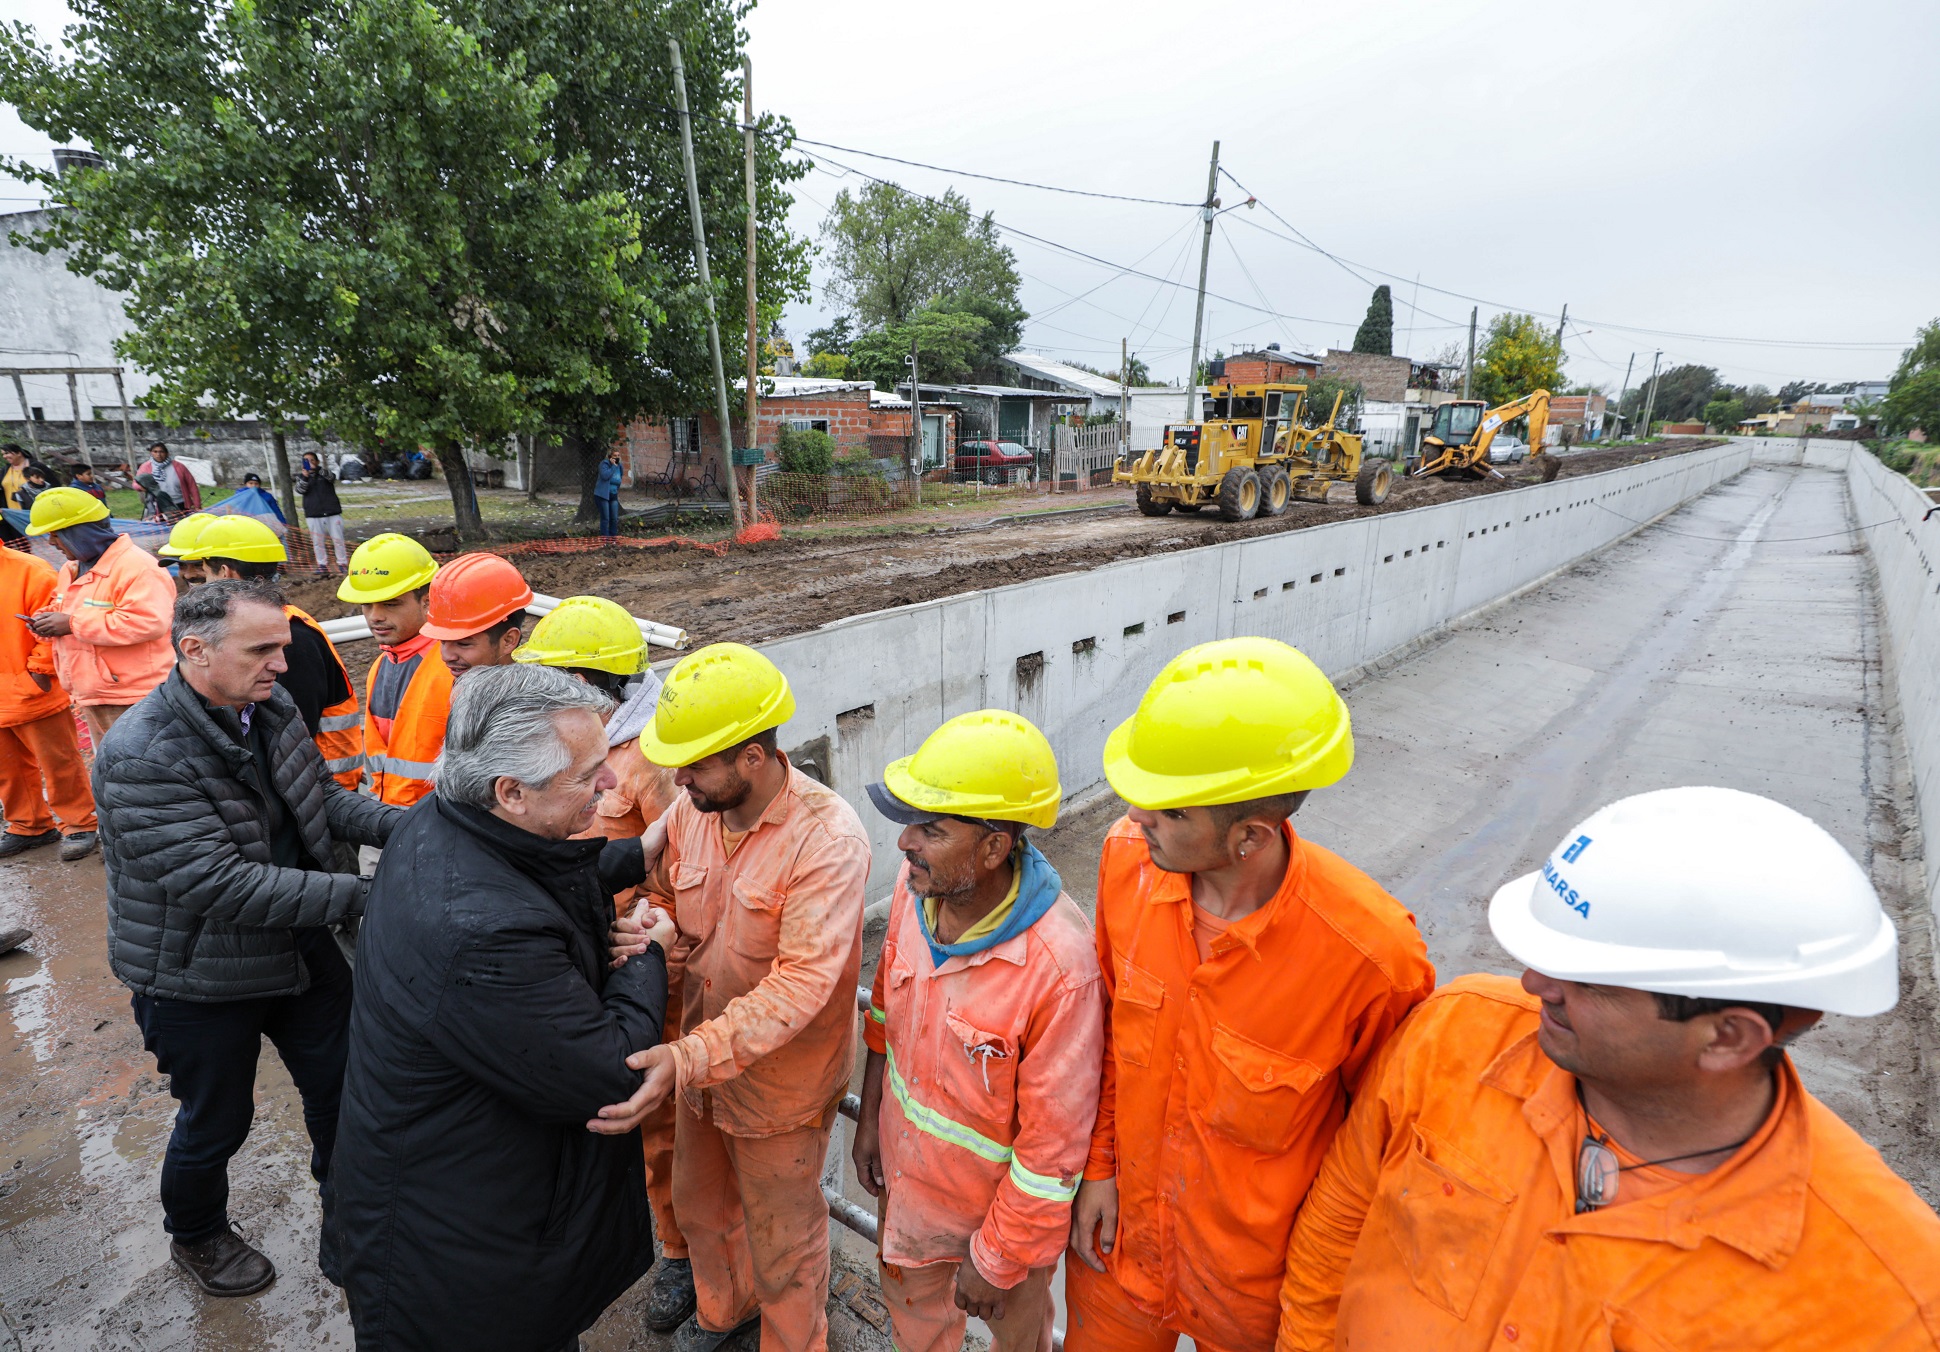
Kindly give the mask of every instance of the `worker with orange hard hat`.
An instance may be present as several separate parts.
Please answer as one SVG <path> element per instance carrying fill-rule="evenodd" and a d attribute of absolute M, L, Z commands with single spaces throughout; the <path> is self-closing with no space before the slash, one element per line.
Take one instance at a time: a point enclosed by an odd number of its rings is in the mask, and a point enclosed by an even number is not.
<path fill-rule="evenodd" d="M 442 660 L 456 681 L 475 667 L 509 665 L 525 634 L 526 610 L 535 594 L 515 567 L 499 555 L 468 552 L 440 568 L 430 585 L 427 618 L 422 633 L 439 642 Z"/>
<path fill-rule="evenodd" d="M 1104 747 L 1104 775 L 1131 810 L 1108 833 L 1101 860 L 1094 922 L 1108 1009 L 1103 1084 L 1084 1177 L 1074 1204 L 1066 1290 L 1069 1352 L 1169 1352 L 1184 1334 L 1204 1352 L 1242 1352 L 1274 1344 L 1293 1221 L 1371 1061 L 1410 1009 L 1432 992 L 1435 974 L 1412 916 L 1363 872 L 1296 834 L 1289 820 L 1308 794 L 1343 779 L 1354 760 L 1349 712 L 1325 675 L 1304 655 L 1278 640 L 1247 636 L 1195 646 L 1170 661 Z"/>

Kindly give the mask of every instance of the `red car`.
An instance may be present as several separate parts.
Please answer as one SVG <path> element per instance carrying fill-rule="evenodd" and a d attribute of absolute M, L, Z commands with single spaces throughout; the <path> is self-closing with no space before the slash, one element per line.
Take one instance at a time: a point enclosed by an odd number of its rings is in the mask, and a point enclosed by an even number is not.
<path fill-rule="evenodd" d="M 1013 442 L 981 440 L 964 440 L 957 444 L 954 466 L 958 476 L 981 477 L 985 483 L 993 485 L 1016 481 L 1021 470 L 1025 479 L 1035 464 L 1035 455 L 1028 448 Z"/>

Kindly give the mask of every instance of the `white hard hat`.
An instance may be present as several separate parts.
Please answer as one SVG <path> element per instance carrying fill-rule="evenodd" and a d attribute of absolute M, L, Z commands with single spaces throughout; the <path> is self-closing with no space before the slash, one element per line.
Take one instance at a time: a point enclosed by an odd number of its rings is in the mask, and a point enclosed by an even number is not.
<path fill-rule="evenodd" d="M 1807 817 L 1771 800 L 1730 789 L 1688 786 L 1637 795 L 1604 807 L 1564 837 L 1540 869 L 1498 889 L 1488 910 L 1491 929 L 1504 948 L 1526 966 L 1554 978 L 1704 998 L 1722 998 L 1863 1016 L 1884 1013 L 1897 1003 L 1897 937 L 1861 867 L 1829 834 Z"/>

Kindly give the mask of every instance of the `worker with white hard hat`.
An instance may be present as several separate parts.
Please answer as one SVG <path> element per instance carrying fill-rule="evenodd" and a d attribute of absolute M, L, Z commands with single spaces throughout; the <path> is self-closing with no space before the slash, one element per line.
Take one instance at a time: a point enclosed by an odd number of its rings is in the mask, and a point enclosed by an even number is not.
<path fill-rule="evenodd" d="M 1525 969 L 1520 981 L 1473 975 L 1447 985 L 1419 1007 L 1377 1060 L 1309 1195 L 1291 1241 L 1278 1349 L 1585 1348 L 1932 1349 L 1940 1339 L 1940 1219 L 1847 1124 L 1805 1090 L 1784 1047 L 1826 1014 L 1877 1016 L 1897 1003 L 1898 952 L 1894 927 L 1860 865 L 1814 821 L 1773 801 L 1735 790 L 1692 787 L 1645 793 L 1605 807 L 1563 837 L 1540 869 L 1500 888 L 1488 909 L 1494 936 Z"/>

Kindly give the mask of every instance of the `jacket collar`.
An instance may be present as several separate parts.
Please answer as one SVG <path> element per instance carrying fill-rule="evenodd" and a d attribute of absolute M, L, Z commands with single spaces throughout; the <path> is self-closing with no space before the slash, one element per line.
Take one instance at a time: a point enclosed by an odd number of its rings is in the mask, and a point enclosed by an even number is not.
<path fill-rule="evenodd" d="M 1669 1243 L 1690 1251 L 1708 1237 L 1730 1246 L 1774 1270 L 1783 1267 L 1797 1251 L 1803 1238 L 1812 1153 L 1805 1093 L 1788 1056 L 1780 1061 L 1775 1119 L 1759 1132 L 1761 1138 L 1712 1173 L 1696 1175 L 1671 1191 L 1631 1203 L 1573 1216 L 1550 1228 L 1552 1233 L 1580 1233 Z M 1523 1101 L 1523 1118 L 1546 1147 L 1565 1199 L 1575 1198 L 1578 1110 L 1575 1077 L 1547 1059 L 1532 1032 L 1503 1051 L 1482 1075 L 1481 1082 Z"/>
<path fill-rule="evenodd" d="M 241 723 L 234 710 L 209 704 L 188 684 L 179 666 L 172 669 L 159 688 L 160 694 L 176 718 L 194 728 L 206 743 L 226 760 L 239 777 L 254 778 L 254 757 L 242 738 Z M 269 746 L 274 746 L 296 710 L 288 695 L 278 685 L 269 698 L 256 703 L 251 721 L 261 728 Z"/>
<path fill-rule="evenodd" d="M 1268 932 L 1302 908 L 1307 864 L 1300 840 L 1288 821 L 1282 828 L 1289 852 L 1287 867 L 1279 888 L 1266 904 L 1233 924 L 1214 944 L 1216 952 L 1227 939 L 1243 944 L 1255 958 L 1260 957 L 1260 945 Z M 1163 871 L 1150 861 L 1148 853 L 1148 862 L 1158 877 L 1148 898 L 1154 904 L 1183 903 L 1189 907 L 1191 902 L 1191 875 Z M 1181 914 L 1182 921 L 1189 929 L 1191 922 L 1189 909 Z"/>
<path fill-rule="evenodd" d="M 483 842 L 522 873 L 545 885 L 561 883 L 570 874 L 595 867 L 599 855 L 609 841 L 604 838 L 554 840 L 528 832 L 486 811 L 432 795 L 441 817 Z"/>

